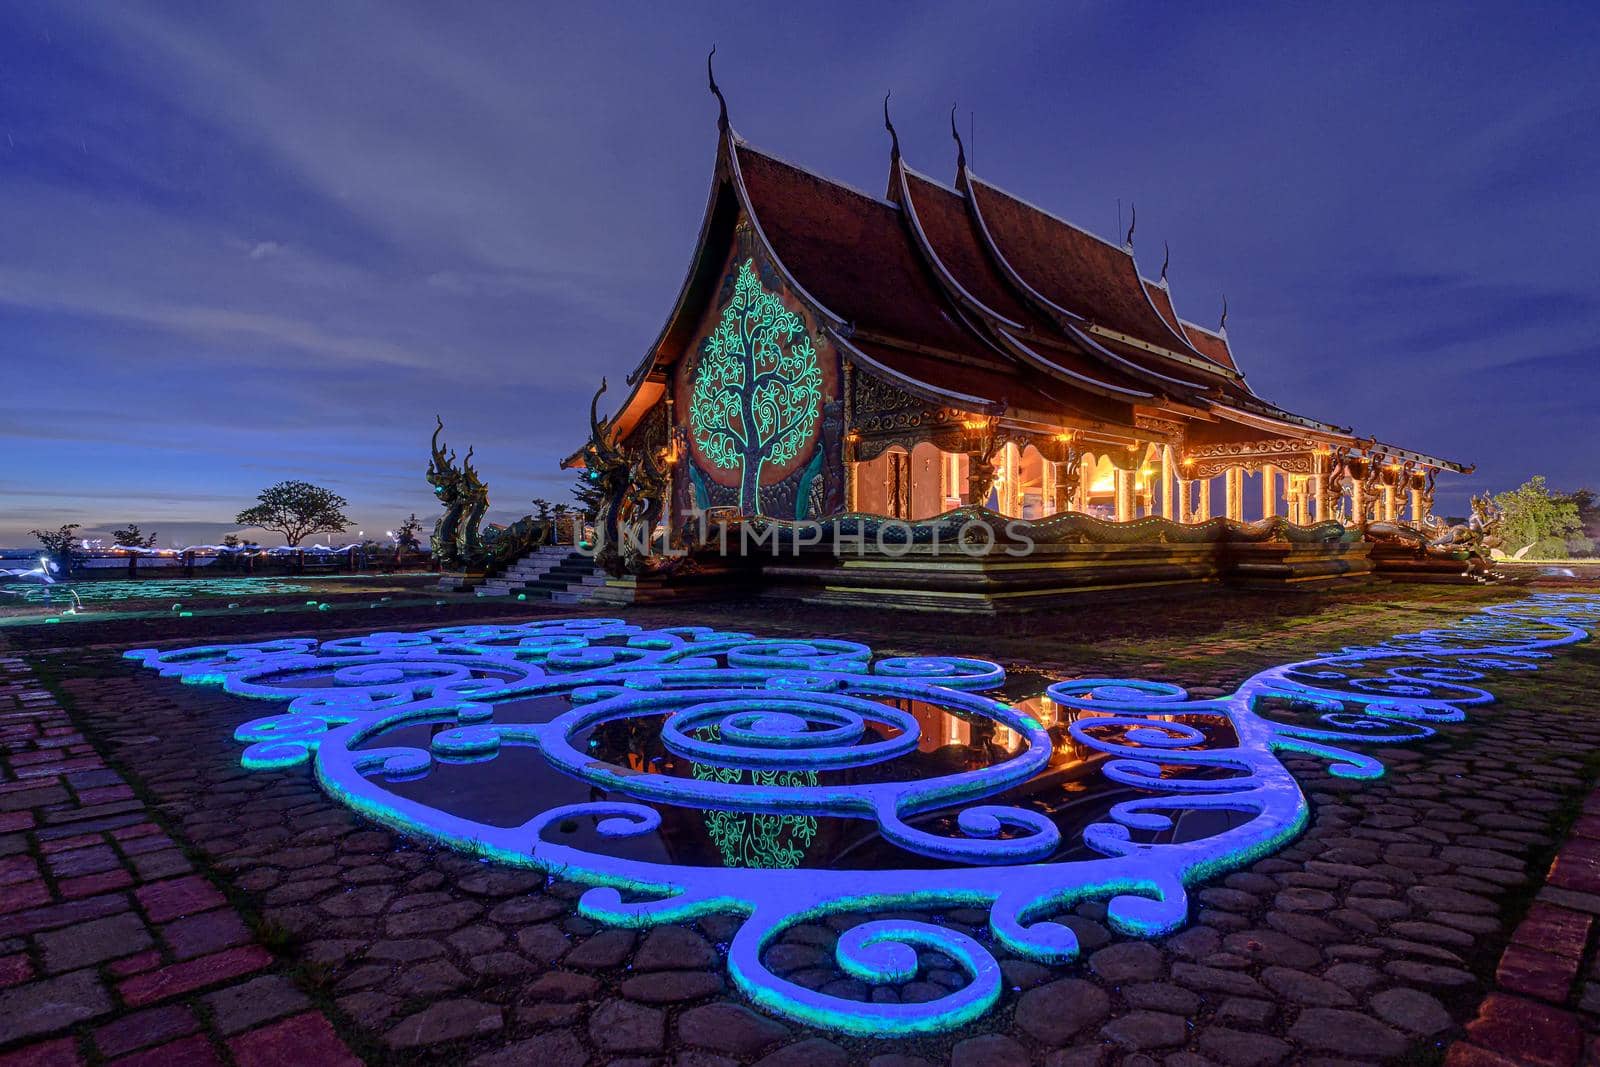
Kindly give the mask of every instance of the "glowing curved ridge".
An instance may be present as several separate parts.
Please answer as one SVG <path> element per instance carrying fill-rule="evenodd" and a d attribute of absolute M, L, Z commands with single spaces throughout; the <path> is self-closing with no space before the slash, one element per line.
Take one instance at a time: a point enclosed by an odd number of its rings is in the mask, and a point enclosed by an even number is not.
<path fill-rule="evenodd" d="M 1476 684 L 1494 672 L 1532 670 L 1554 648 L 1583 639 L 1600 619 L 1600 597 L 1547 594 L 1488 608 L 1448 625 L 1265 669 L 1226 696 L 1200 700 L 1166 682 L 1097 678 L 1057 681 L 1047 693 L 1063 713 L 1055 735 L 1028 711 L 983 694 L 1005 678 L 995 664 L 953 657 L 876 659 L 865 645 L 832 639 L 769 639 L 699 627 L 647 629 L 615 619 L 556 619 L 511 626 L 466 626 L 319 641 L 307 638 L 124 654 L 168 676 L 286 705 L 237 729 L 248 768 L 285 768 L 310 760 L 323 787 L 359 812 L 394 829 L 507 864 L 535 867 L 592 885 L 578 909 L 593 920 L 635 928 L 729 911 L 746 917 L 728 950 L 728 973 L 756 1006 L 811 1025 L 864 1036 L 945 1031 L 985 1014 L 1001 994 L 997 950 L 1056 965 L 1076 957 L 1077 937 L 1058 917 L 1083 900 L 1104 901 L 1110 926 L 1126 936 L 1154 936 L 1180 929 L 1189 914 L 1186 886 L 1253 862 L 1290 842 L 1308 822 L 1309 803 L 1280 758 L 1284 752 L 1327 759 L 1337 777 L 1377 778 L 1383 764 L 1344 745 L 1416 740 L 1493 698 Z M 399 795 L 388 786 L 428 775 L 441 765 L 489 762 L 508 747 L 524 747 L 605 798 L 553 806 L 512 828 L 475 821 Z M 762 964 L 763 952 L 793 926 L 835 915 L 879 916 L 841 934 L 834 954 L 841 970 L 873 986 L 916 977 L 920 949 L 951 959 L 964 984 L 929 1003 L 873 1003 L 824 994 L 780 977 Z M 1100 756 L 1100 770 L 1121 799 L 1082 832 L 1089 858 L 1055 858 L 1067 845 L 1054 821 L 1003 796 L 1035 777 L 1067 738 Z M 1016 732 L 1008 754 L 974 770 L 897 778 L 894 764 L 920 741 L 918 719 L 900 707 L 910 700 Z M 654 833 L 672 808 L 694 809 L 723 850 L 763 857 L 765 865 L 713 868 L 617 857 L 558 840 L 575 821 L 589 821 L 599 839 L 619 841 Z M 819 817 L 864 820 L 886 842 L 933 863 L 886 869 L 798 868 Z M 694 765 L 682 778 L 603 760 L 584 739 L 603 729 L 655 723 L 664 749 Z M 503 721 L 498 706 L 532 697 L 560 698 L 547 722 Z M 1191 813 L 1228 813 L 1227 828 L 1191 839 L 1173 831 Z M 972 932 L 941 924 L 941 909 L 988 908 L 988 930 Z M 385 735 L 424 723 L 435 730 L 426 745 L 385 743 Z M 750 849 L 737 840 L 752 829 L 762 840 Z"/>

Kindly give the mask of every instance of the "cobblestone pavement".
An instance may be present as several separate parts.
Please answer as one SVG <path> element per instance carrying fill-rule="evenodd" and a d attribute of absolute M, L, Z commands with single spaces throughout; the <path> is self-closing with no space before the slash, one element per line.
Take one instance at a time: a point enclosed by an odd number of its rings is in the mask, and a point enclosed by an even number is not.
<path fill-rule="evenodd" d="M 1572 886 L 1535 904 L 1538 885 L 1591 788 L 1600 727 L 1592 696 L 1600 676 L 1600 641 L 1560 649 L 1533 674 L 1497 675 L 1487 683 L 1501 699 L 1426 742 L 1377 750 L 1389 772 L 1376 783 L 1334 779 L 1314 760 L 1290 761 L 1315 807 L 1307 834 L 1277 855 L 1195 891 L 1193 925 L 1155 943 L 1118 939 L 1105 928 L 1101 905 L 1083 904 L 1067 919 L 1086 949 L 1082 963 L 1055 969 L 1003 958 L 1007 990 L 997 1011 L 955 1035 L 895 1042 L 839 1039 L 760 1016 L 726 988 L 721 957 L 735 920 L 721 917 L 642 933 L 598 928 L 573 914 L 576 887 L 419 846 L 366 824 L 320 792 L 307 771 L 244 772 L 231 731 L 260 707 L 143 672 L 113 658 L 127 643 L 105 632 L 106 648 L 29 652 L 94 748 L 83 745 L 32 682 L 11 683 L 10 775 L 36 733 L 62 732 L 54 785 L 30 785 L 20 777 L 0 785 L 6 911 L 0 931 L 0 1048 L 39 1063 L 38 1048 L 112 1059 L 133 1047 L 101 1046 L 101 1034 L 167 1010 L 175 1028 L 155 1040 L 188 1039 L 214 1056 L 251 1064 L 250 1035 L 299 1033 L 332 1044 L 322 1012 L 363 1059 L 412 1063 L 847 1064 L 1239 1064 L 1405 1062 L 1493 1063 L 1494 1036 L 1527 1019 L 1502 958 L 1514 929 L 1574 938 L 1562 916 L 1600 911 L 1600 886 Z M 879 631 L 863 613 L 846 619 L 802 609 L 696 609 L 629 613 L 642 622 L 703 623 L 768 632 L 826 632 L 926 652 L 977 652 L 1071 674 L 1127 669 L 1203 687 L 1230 687 L 1264 665 L 1449 619 L 1519 591 L 1395 590 L 1297 611 L 1291 624 L 1152 615 L 1146 637 L 1110 634 L 1088 613 L 1021 633 L 902 619 Z M 840 924 L 797 927 L 766 958 L 773 970 L 848 995 L 853 986 L 831 963 Z M 1595 1032 L 1600 996 L 1578 973 L 1591 965 L 1583 947 L 1545 990 L 1569 1021 L 1566 1038 L 1539 1062 L 1572 1063 Z M 143 899 L 152 885 L 187 885 L 214 909 L 186 917 Z M 114 911 L 65 911 L 69 879 L 126 878 L 81 899 L 118 901 Z M 917 980 L 880 996 L 928 997 L 956 977 L 930 956 Z M 986 916 L 954 909 L 942 921 L 975 932 Z M 1594 875 L 1586 845 L 1556 865 Z M 55 832 L 67 804 L 91 812 Z M 188 962 L 225 957 L 226 976 Z M 239 1016 L 275 1003 L 274 1021 Z M 77 848 L 47 842 L 88 835 Z M 169 928 L 193 922 L 193 940 Z M 101 768 L 96 751 L 129 780 Z M 126 847 L 146 835 L 165 844 Z"/>
<path fill-rule="evenodd" d="M 64 1067 L 92 1060 L 124 1064 L 182 1063 L 194 1067 L 225 1061 L 248 1065 L 359 1062 L 211 880 L 195 866 L 116 771 L 109 768 L 20 659 L 0 658 L 0 994 L 0 1042 L 15 1049 L 0 1055 L 0 1066 Z"/>

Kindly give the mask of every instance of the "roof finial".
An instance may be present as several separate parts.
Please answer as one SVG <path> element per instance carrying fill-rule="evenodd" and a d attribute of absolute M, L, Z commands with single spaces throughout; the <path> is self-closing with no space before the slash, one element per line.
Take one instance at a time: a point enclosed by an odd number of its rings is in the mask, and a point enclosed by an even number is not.
<path fill-rule="evenodd" d="M 1228 315 L 1228 302 L 1224 293 L 1222 300 L 1222 311 L 1218 329 L 1218 334 L 1225 334 L 1226 330 L 1226 323 Z"/>
<path fill-rule="evenodd" d="M 727 105 L 724 97 L 715 80 L 712 65 L 712 58 L 717 50 L 714 44 L 707 58 L 707 65 L 708 81 L 710 90 L 717 99 L 719 104 L 719 114 L 718 123 L 719 129 L 726 130 L 729 124 Z"/>
<path fill-rule="evenodd" d="M 956 119 L 957 104 L 953 103 L 950 116 L 952 135 L 958 147 L 957 167 L 958 173 L 966 168 L 966 159 L 963 142 L 959 134 Z"/>
<path fill-rule="evenodd" d="M 1159 279 L 1159 283 L 1164 286 L 1167 282 L 1167 276 L 1170 259 L 1170 247 L 1167 241 L 1163 241 L 1164 253 L 1164 257 Z"/>
<path fill-rule="evenodd" d="M 1125 239 L 1125 248 L 1132 250 L 1134 234 L 1136 226 L 1136 205 L 1130 202 L 1130 224 Z"/>
<path fill-rule="evenodd" d="M 892 158 L 897 160 L 900 156 L 900 151 L 897 134 L 890 119 L 888 106 L 892 90 L 886 93 L 883 104 L 884 124 L 892 139 Z"/>

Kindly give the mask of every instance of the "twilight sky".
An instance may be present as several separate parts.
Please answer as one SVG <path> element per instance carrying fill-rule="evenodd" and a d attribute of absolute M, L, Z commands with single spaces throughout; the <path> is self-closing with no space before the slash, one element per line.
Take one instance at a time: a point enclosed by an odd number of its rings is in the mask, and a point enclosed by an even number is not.
<path fill-rule="evenodd" d="M 458 449 L 473 443 L 499 519 L 523 513 L 532 495 L 565 499 L 570 478 L 555 465 L 586 436 L 586 403 L 602 372 L 617 382 L 654 339 L 685 273 L 708 190 L 717 129 L 702 65 L 711 42 L 735 127 L 754 144 L 877 194 L 889 155 L 879 107 L 887 88 L 908 161 L 945 181 L 954 169 L 946 116 L 952 101 L 975 116 L 974 171 L 1094 231 L 1114 236 L 1119 203 L 1137 202 L 1139 261 L 1153 276 L 1168 240 L 1179 313 L 1211 326 L 1227 293 L 1230 337 L 1253 386 L 1283 406 L 1426 452 L 1480 464 L 1474 477 L 1442 479 L 1439 510 L 1461 512 L 1468 491 L 1508 488 L 1539 471 L 1561 488 L 1600 484 L 1600 7 L 1547 5 L 893 4 L 725 5 L 342 4 L 6 4 L 0 19 L 0 546 L 29 544 L 28 528 L 77 521 L 91 533 L 129 520 L 160 531 L 162 544 L 216 539 L 264 484 L 294 476 L 334 487 L 368 535 L 437 511 L 422 475 L 435 411 Z"/>

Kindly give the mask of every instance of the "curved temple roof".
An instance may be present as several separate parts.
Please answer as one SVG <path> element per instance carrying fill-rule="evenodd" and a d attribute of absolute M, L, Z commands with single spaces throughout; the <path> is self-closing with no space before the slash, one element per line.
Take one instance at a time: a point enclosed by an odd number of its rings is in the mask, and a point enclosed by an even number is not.
<path fill-rule="evenodd" d="M 1349 429 L 1294 415 L 1261 398 L 1244 382 L 1224 329 L 1206 329 L 1179 317 L 1165 273 L 1154 283 L 1141 276 L 1131 250 L 1091 234 L 970 173 L 962 152 L 953 188 L 906 167 L 895 139 L 886 198 L 875 197 L 753 148 L 719 118 L 718 165 L 697 252 L 670 320 L 630 380 L 635 389 L 610 423 L 614 433 L 625 434 L 659 395 L 666 370 L 693 340 L 689 334 L 715 292 L 718 272 L 739 215 L 747 218 L 778 269 L 850 360 L 936 403 L 964 406 L 1030 421 L 1070 421 L 1085 425 L 1133 427 L 1135 406 L 1146 414 L 1193 421 L 1197 440 L 1281 435 L 1384 452 L 1431 466 L 1461 469 L 1460 465 L 1356 438 Z"/>

